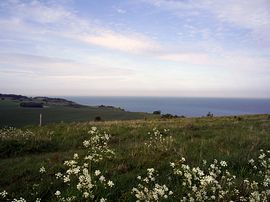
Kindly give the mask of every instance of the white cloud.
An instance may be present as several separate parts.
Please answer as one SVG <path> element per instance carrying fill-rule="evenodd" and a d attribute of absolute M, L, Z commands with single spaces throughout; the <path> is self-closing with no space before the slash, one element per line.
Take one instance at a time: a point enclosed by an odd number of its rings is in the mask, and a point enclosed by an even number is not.
<path fill-rule="evenodd" d="M 88 35 L 81 37 L 82 40 L 88 43 L 89 43 L 107 48 L 112 49 L 128 52 L 139 53 L 144 53 L 157 51 L 159 49 L 159 45 L 153 41 L 144 36 L 136 34 L 126 35 L 110 31 L 105 31 L 102 33 L 100 33 L 96 35 Z"/>
<path fill-rule="evenodd" d="M 51 4 L 38 1 L 31 1 L 28 3 L 23 3 L 16 1 L 8 1 L 8 2 L 0 4 L 0 6 L 10 12 L 10 17 L 6 19 L 0 19 L 1 30 L 4 31 L 6 30 L 15 33 L 20 33 L 20 37 L 27 38 L 31 40 L 39 39 L 41 35 L 49 37 L 58 36 L 87 43 L 105 48 L 112 49 L 125 52 L 140 53 L 154 52 L 159 50 L 159 45 L 147 36 L 134 32 L 128 32 L 124 31 L 120 32 L 116 32 L 100 25 L 91 20 L 87 20 L 78 16 L 75 11 L 69 10 L 57 4 Z M 118 9 L 119 12 L 124 13 L 124 10 Z"/>

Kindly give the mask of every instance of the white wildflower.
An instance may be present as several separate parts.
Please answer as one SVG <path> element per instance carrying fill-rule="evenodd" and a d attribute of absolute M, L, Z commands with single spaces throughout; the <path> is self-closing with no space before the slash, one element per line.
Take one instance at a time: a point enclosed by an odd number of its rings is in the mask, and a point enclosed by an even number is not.
<path fill-rule="evenodd" d="M 75 159 L 79 159 L 79 155 L 76 153 L 75 153 L 73 158 Z"/>
<path fill-rule="evenodd" d="M 2 196 L 2 198 L 5 198 L 8 194 L 5 190 L 1 192 L 0 191 L 0 196 Z"/>
<path fill-rule="evenodd" d="M 84 192 L 83 195 L 84 198 L 88 198 L 89 197 L 89 193 L 88 192 Z"/>
<path fill-rule="evenodd" d="M 224 161 L 220 161 L 220 164 L 222 167 L 226 167 L 227 165 L 228 164 Z"/>
<path fill-rule="evenodd" d="M 45 173 L 46 171 L 44 166 L 42 166 L 39 170 L 40 173 Z"/>
<path fill-rule="evenodd" d="M 60 196 L 61 194 L 61 193 L 58 189 L 55 193 L 56 196 Z"/>
<path fill-rule="evenodd" d="M 114 183 L 113 182 L 109 180 L 108 183 L 109 188 L 110 187 L 114 186 Z"/>
<path fill-rule="evenodd" d="M 100 170 L 95 170 L 95 175 L 98 176 L 101 174 Z"/>
<path fill-rule="evenodd" d="M 105 177 L 103 176 L 104 175 L 100 176 L 99 180 L 102 182 L 105 181 Z"/>
<path fill-rule="evenodd" d="M 170 161 L 170 165 L 173 169 L 175 167 L 175 163 L 171 162 Z"/>

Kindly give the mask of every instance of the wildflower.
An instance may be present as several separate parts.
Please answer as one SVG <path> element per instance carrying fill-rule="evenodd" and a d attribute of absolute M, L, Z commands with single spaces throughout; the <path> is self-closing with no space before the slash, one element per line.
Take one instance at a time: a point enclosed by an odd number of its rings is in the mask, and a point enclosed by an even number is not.
<path fill-rule="evenodd" d="M 150 173 L 152 173 L 156 170 L 153 168 L 149 168 L 146 170 Z"/>
<path fill-rule="evenodd" d="M 90 146 L 90 141 L 86 140 L 83 142 L 84 147 L 86 147 L 86 148 Z"/>
<path fill-rule="evenodd" d="M 154 182 L 155 180 L 155 176 L 157 176 L 158 175 L 153 168 L 149 168 L 148 170 L 147 168 L 147 177 L 146 177 L 142 180 L 141 176 L 136 177 L 142 182 L 140 183 L 139 183 L 137 187 L 133 187 L 132 190 L 132 192 L 137 199 L 137 201 L 160 201 L 162 198 L 167 199 L 170 194 L 171 196 L 172 192 L 169 192 L 169 190 L 166 185 L 159 185 L 158 183 Z"/>
<path fill-rule="evenodd" d="M 79 157 L 77 153 L 75 153 L 73 158 L 76 159 L 80 158 Z"/>
<path fill-rule="evenodd" d="M 59 172 L 55 174 L 56 178 L 57 179 L 62 177 L 62 173 Z"/>
<path fill-rule="evenodd" d="M 42 166 L 39 171 L 41 173 L 45 173 L 46 171 L 44 166 Z"/>
<path fill-rule="evenodd" d="M 92 127 L 91 128 L 92 131 L 97 131 L 97 127 L 94 126 Z"/>
<path fill-rule="evenodd" d="M 8 194 L 5 190 L 1 192 L 0 191 L 0 196 L 2 196 L 2 198 L 5 198 Z"/>
<path fill-rule="evenodd" d="M 261 154 L 260 154 L 258 158 L 261 159 L 265 158 L 267 156 L 263 153 Z"/>
<path fill-rule="evenodd" d="M 65 184 L 66 182 L 70 182 L 70 180 L 69 176 L 64 176 L 63 182 L 64 180 Z"/>
<path fill-rule="evenodd" d="M 101 174 L 100 170 L 96 170 L 95 173 L 96 177 L 97 176 Z"/>
<path fill-rule="evenodd" d="M 55 193 L 56 196 L 60 196 L 61 194 L 61 193 L 58 189 Z"/>
<path fill-rule="evenodd" d="M 104 175 L 100 176 L 99 180 L 102 182 L 105 181 L 105 177 L 103 176 Z"/>
<path fill-rule="evenodd" d="M 84 192 L 83 195 L 84 198 L 88 198 L 89 197 L 89 193 L 88 192 Z"/>
<path fill-rule="evenodd" d="M 103 198 L 102 199 L 101 197 L 100 202 L 106 202 L 107 200 Z"/>
<path fill-rule="evenodd" d="M 175 167 L 175 163 L 171 163 L 170 161 L 170 165 L 173 169 Z"/>
<path fill-rule="evenodd" d="M 11 201 L 13 202 L 26 202 L 26 200 L 24 198 L 20 197 L 21 198 L 17 199 L 16 198 Z"/>
<path fill-rule="evenodd" d="M 36 198 L 36 201 L 34 202 L 41 202 L 41 199 L 40 198 Z"/>
<path fill-rule="evenodd" d="M 227 165 L 228 164 L 224 161 L 220 161 L 220 164 L 222 167 L 226 167 Z"/>
<path fill-rule="evenodd" d="M 253 160 L 255 159 L 250 159 L 249 162 L 252 166 L 253 165 L 255 161 Z"/>
<path fill-rule="evenodd" d="M 110 187 L 114 186 L 114 183 L 113 182 L 109 180 L 108 183 L 109 188 Z"/>

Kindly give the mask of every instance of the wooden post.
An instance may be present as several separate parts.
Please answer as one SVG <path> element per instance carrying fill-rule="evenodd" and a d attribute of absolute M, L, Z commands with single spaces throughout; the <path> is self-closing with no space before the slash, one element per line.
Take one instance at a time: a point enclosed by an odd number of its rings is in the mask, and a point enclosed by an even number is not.
<path fill-rule="evenodd" d="M 39 124 L 40 128 L 42 125 L 42 113 L 40 113 L 40 117 Z"/>

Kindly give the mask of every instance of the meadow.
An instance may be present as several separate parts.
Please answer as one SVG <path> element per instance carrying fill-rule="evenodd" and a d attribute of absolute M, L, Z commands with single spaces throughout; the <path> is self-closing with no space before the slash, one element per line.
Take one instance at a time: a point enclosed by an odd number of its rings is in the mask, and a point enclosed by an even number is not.
<path fill-rule="evenodd" d="M 159 201 L 268 201 L 270 194 L 270 152 L 270 115 L 247 115 L 245 116 L 186 118 L 138 120 L 122 121 L 91 122 L 54 123 L 43 126 L 27 126 L 20 129 L 4 128 L 0 130 L 0 198 L 4 201 Z"/>

